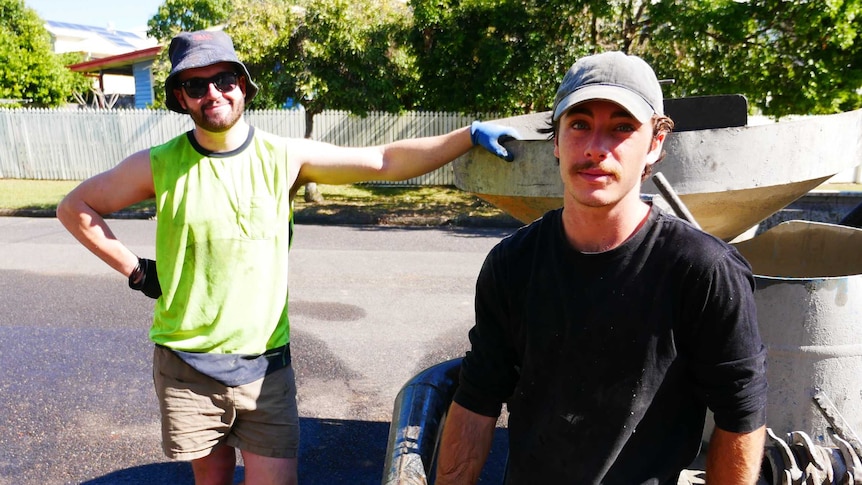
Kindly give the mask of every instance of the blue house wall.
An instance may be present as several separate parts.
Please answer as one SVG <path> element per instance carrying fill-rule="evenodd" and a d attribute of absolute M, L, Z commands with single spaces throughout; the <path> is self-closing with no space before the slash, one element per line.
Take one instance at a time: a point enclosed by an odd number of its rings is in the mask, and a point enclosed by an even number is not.
<path fill-rule="evenodd" d="M 153 81 L 152 70 L 153 60 L 148 60 L 133 64 L 132 68 L 135 85 L 135 108 L 142 109 L 146 108 L 151 105 L 154 101 Z"/>

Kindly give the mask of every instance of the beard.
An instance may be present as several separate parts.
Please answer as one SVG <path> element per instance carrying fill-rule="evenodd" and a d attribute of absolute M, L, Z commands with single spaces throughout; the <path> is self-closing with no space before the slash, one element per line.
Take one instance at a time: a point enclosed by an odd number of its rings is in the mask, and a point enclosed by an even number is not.
<path fill-rule="evenodd" d="M 198 127 L 204 130 L 215 133 L 221 133 L 227 131 L 234 126 L 241 117 L 243 113 L 245 105 L 244 97 L 234 100 L 230 100 L 230 112 L 223 114 L 214 114 L 206 110 L 213 104 L 211 103 L 203 104 L 196 110 L 189 109 L 188 113 Z"/>

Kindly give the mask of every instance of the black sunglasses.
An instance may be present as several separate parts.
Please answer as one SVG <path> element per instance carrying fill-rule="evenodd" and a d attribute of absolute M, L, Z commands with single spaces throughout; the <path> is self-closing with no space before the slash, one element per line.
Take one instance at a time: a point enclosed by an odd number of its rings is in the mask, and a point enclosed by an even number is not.
<path fill-rule="evenodd" d="M 231 72 L 223 72 L 208 78 L 192 78 L 178 84 L 185 90 L 188 96 L 196 99 L 201 98 L 208 92 L 210 84 L 213 84 L 217 90 L 223 93 L 231 91 L 237 87 L 238 79 L 238 74 Z"/>

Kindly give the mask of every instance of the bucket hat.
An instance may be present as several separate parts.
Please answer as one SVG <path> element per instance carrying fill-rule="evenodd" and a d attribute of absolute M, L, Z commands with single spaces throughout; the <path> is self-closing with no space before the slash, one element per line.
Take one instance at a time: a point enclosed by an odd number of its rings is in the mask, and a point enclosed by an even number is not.
<path fill-rule="evenodd" d="M 556 122 L 571 107 L 584 102 L 598 99 L 611 101 L 623 107 L 639 121 L 644 124 L 655 114 L 663 115 L 663 97 L 660 85 L 652 68 L 642 58 L 616 51 L 611 51 L 584 57 L 575 62 L 566 74 L 557 91 L 553 108 L 553 121 Z"/>
<path fill-rule="evenodd" d="M 169 56 L 172 68 L 164 84 L 166 104 L 170 110 L 184 114 L 188 111 L 183 109 L 173 92 L 177 85 L 177 76 L 182 72 L 189 69 L 204 67 L 219 63 L 226 62 L 234 64 L 238 70 L 238 74 L 244 75 L 246 79 L 246 89 L 245 102 L 249 103 L 258 92 L 258 87 L 252 80 L 246 67 L 238 58 L 231 38 L 222 31 L 204 31 L 182 32 L 172 39 L 169 49 Z"/>

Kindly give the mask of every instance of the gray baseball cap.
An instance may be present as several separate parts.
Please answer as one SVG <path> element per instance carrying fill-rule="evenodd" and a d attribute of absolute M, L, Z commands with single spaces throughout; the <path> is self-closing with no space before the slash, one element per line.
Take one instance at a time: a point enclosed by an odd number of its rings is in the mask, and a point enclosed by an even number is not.
<path fill-rule="evenodd" d="M 652 68 L 642 58 L 615 51 L 584 57 L 575 62 L 564 77 L 556 94 L 553 109 L 553 121 L 557 121 L 567 110 L 576 105 L 591 100 L 607 100 L 620 105 L 642 123 L 649 121 L 653 114 L 664 115 L 663 98 L 660 85 Z"/>
<path fill-rule="evenodd" d="M 186 113 L 172 91 L 177 87 L 176 82 L 178 74 L 188 69 L 204 67 L 223 62 L 233 63 L 238 69 L 237 73 L 246 76 L 246 91 L 245 102 L 248 103 L 254 98 L 258 91 L 257 85 L 253 82 L 245 65 L 239 61 L 231 39 L 225 32 L 216 30 L 212 31 L 204 30 L 192 32 L 182 32 L 172 39 L 168 52 L 172 67 L 171 71 L 165 82 L 166 105 L 170 110 L 180 113 Z"/>

